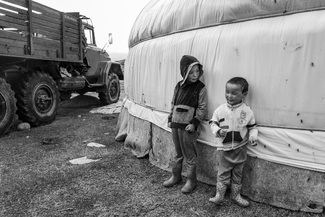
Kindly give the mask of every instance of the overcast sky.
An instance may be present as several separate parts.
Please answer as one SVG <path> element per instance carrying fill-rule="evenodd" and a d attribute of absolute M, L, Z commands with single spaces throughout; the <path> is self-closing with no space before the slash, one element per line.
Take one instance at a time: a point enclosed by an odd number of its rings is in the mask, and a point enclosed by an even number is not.
<path fill-rule="evenodd" d="M 93 24 L 95 27 L 97 47 L 102 47 L 107 43 L 109 33 L 113 33 L 113 44 L 109 46 L 107 50 L 109 53 L 113 52 L 124 53 L 128 53 L 128 37 L 134 22 L 141 11 L 150 0 L 33 0 L 35 1 L 53 8 L 60 11 L 67 12 L 78 12 L 92 19 Z"/>

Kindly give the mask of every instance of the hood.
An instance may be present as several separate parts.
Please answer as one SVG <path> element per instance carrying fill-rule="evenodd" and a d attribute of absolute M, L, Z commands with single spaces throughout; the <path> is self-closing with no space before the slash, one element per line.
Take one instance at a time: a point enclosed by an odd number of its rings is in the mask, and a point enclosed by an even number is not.
<path fill-rule="evenodd" d="M 189 55 L 185 55 L 181 58 L 180 63 L 180 71 L 181 75 L 183 78 L 183 80 L 181 84 L 182 85 L 184 84 L 187 78 L 190 71 L 194 65 L 199 65 L 199 67 L 200 73 L 199 78 L 202 76 L 203 72 L 203 67 L 200 63 L 195 57 Z"/>

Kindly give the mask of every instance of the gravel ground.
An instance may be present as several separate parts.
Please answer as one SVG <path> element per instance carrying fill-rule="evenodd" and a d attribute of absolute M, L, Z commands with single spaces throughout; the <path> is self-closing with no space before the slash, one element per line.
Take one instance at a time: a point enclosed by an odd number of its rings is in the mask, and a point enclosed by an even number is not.
<path fill-rule="evenodd" d="M 71 104 L 67 103 L 60 110 L 56 120 L 51 124 L 26 131 L 19 131 L 13 132 L 0 139 L 0 216 L 8 217 L 25 216 L 35 216 L 39 217 L 54 216 L 146 216 L 150 217 L 159 216 L 182 216 L 186 217 L 197 216 L 227 216 L 231 217 L 250 216 L 272 216 L 276 217 L 283 216 L 301 217 L 312 216 L 325 216 L 321 214 L 311 214 L 286 210 L 251 201 L 250 207 L 244 208 L 235 205 L 229 198 L 229 193 L 226 194 L 226 199 L 223 206 L 219 206 L 209 203 L 208 199 L 215 194 L 215 187 L 200 182 L 193 194 L 183 195 L 180 190 L 185 180 L 180 184 L 172 188 L 164 188 L 161 183 L 170 176 L 170 174 L 150 164 L 148 158 L 137 159 L 130 151 L 125 149 L 123 143 L 114 141 L 118 114 L 93 114 L 88 112 L 93 108 L 100 106 L 98 99 L 91 96 L 81 96 L 73 99 Z M 98 161 L 80 165 L 70 164 L 70 160 L 86 156 L 90 159 L 97 159 Z M 99 148 L 86 146 L 91 142 L 99 143 L 106 147 Z"/>

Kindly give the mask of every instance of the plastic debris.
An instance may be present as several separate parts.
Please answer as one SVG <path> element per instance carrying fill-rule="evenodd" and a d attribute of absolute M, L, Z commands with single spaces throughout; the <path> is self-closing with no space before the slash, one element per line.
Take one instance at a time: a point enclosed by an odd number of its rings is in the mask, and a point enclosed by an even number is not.
<path fill-rule="evenodd" d="M 90 143 L 88 143 L 87 146 L 90 147 L 98 147 L 98 148 L 102 147 L 106 147 L 106 146 L 98 143 L 92 142 Z"/>
<path fill-rule="evenodd" d="M 71 164 L 85 164 L 99 161 L 100 160 L 101 160 L 101 158 L 99 159 L 90 159 L 86 157 L 88 156 L 84 156 L 84 157 L 73 159 L 69 161 Z"/>
<path fill-rule="evenodd" d="M 20 123 L 17 127 L 17 130 L 22 131 L 26 130 L 30 130 L 31 128 L 30 124 L 25 122 L 24 123 Z"/>
<path fill-rule="evenodd" d="M 119 101 L 116 103 L 105 106 L 97 108 L 92 109 L 90 112 L 91 113 L 98 113 L 107 114 L 120 113 L 122 106 L 123 103 L 120 101 Z"/>
<path fill-rule="evenodd" d="M 58 144 L 60 140 L 58 137 L 54 137 L 52 138 L 43 138 L 42 140 L 42 144 L 45 145 L 49 145 Z"/>

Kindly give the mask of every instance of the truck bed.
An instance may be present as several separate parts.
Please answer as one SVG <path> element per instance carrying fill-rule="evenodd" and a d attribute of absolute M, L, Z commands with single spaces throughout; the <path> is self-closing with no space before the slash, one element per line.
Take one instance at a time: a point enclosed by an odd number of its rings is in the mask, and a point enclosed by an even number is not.
<path fill-rule="evenodd" d="M 46 60 L 53 60 L 75 62 L 81 62 L 83 57 L 82 38 L 82 28 L 81 19 L 79 19 L 79 13 L 67 14 L 30 0 L 4 0 L 4 3 L 0 2 L 0 57 L 8 56 L 13 57 L 28 58 Z"/>

